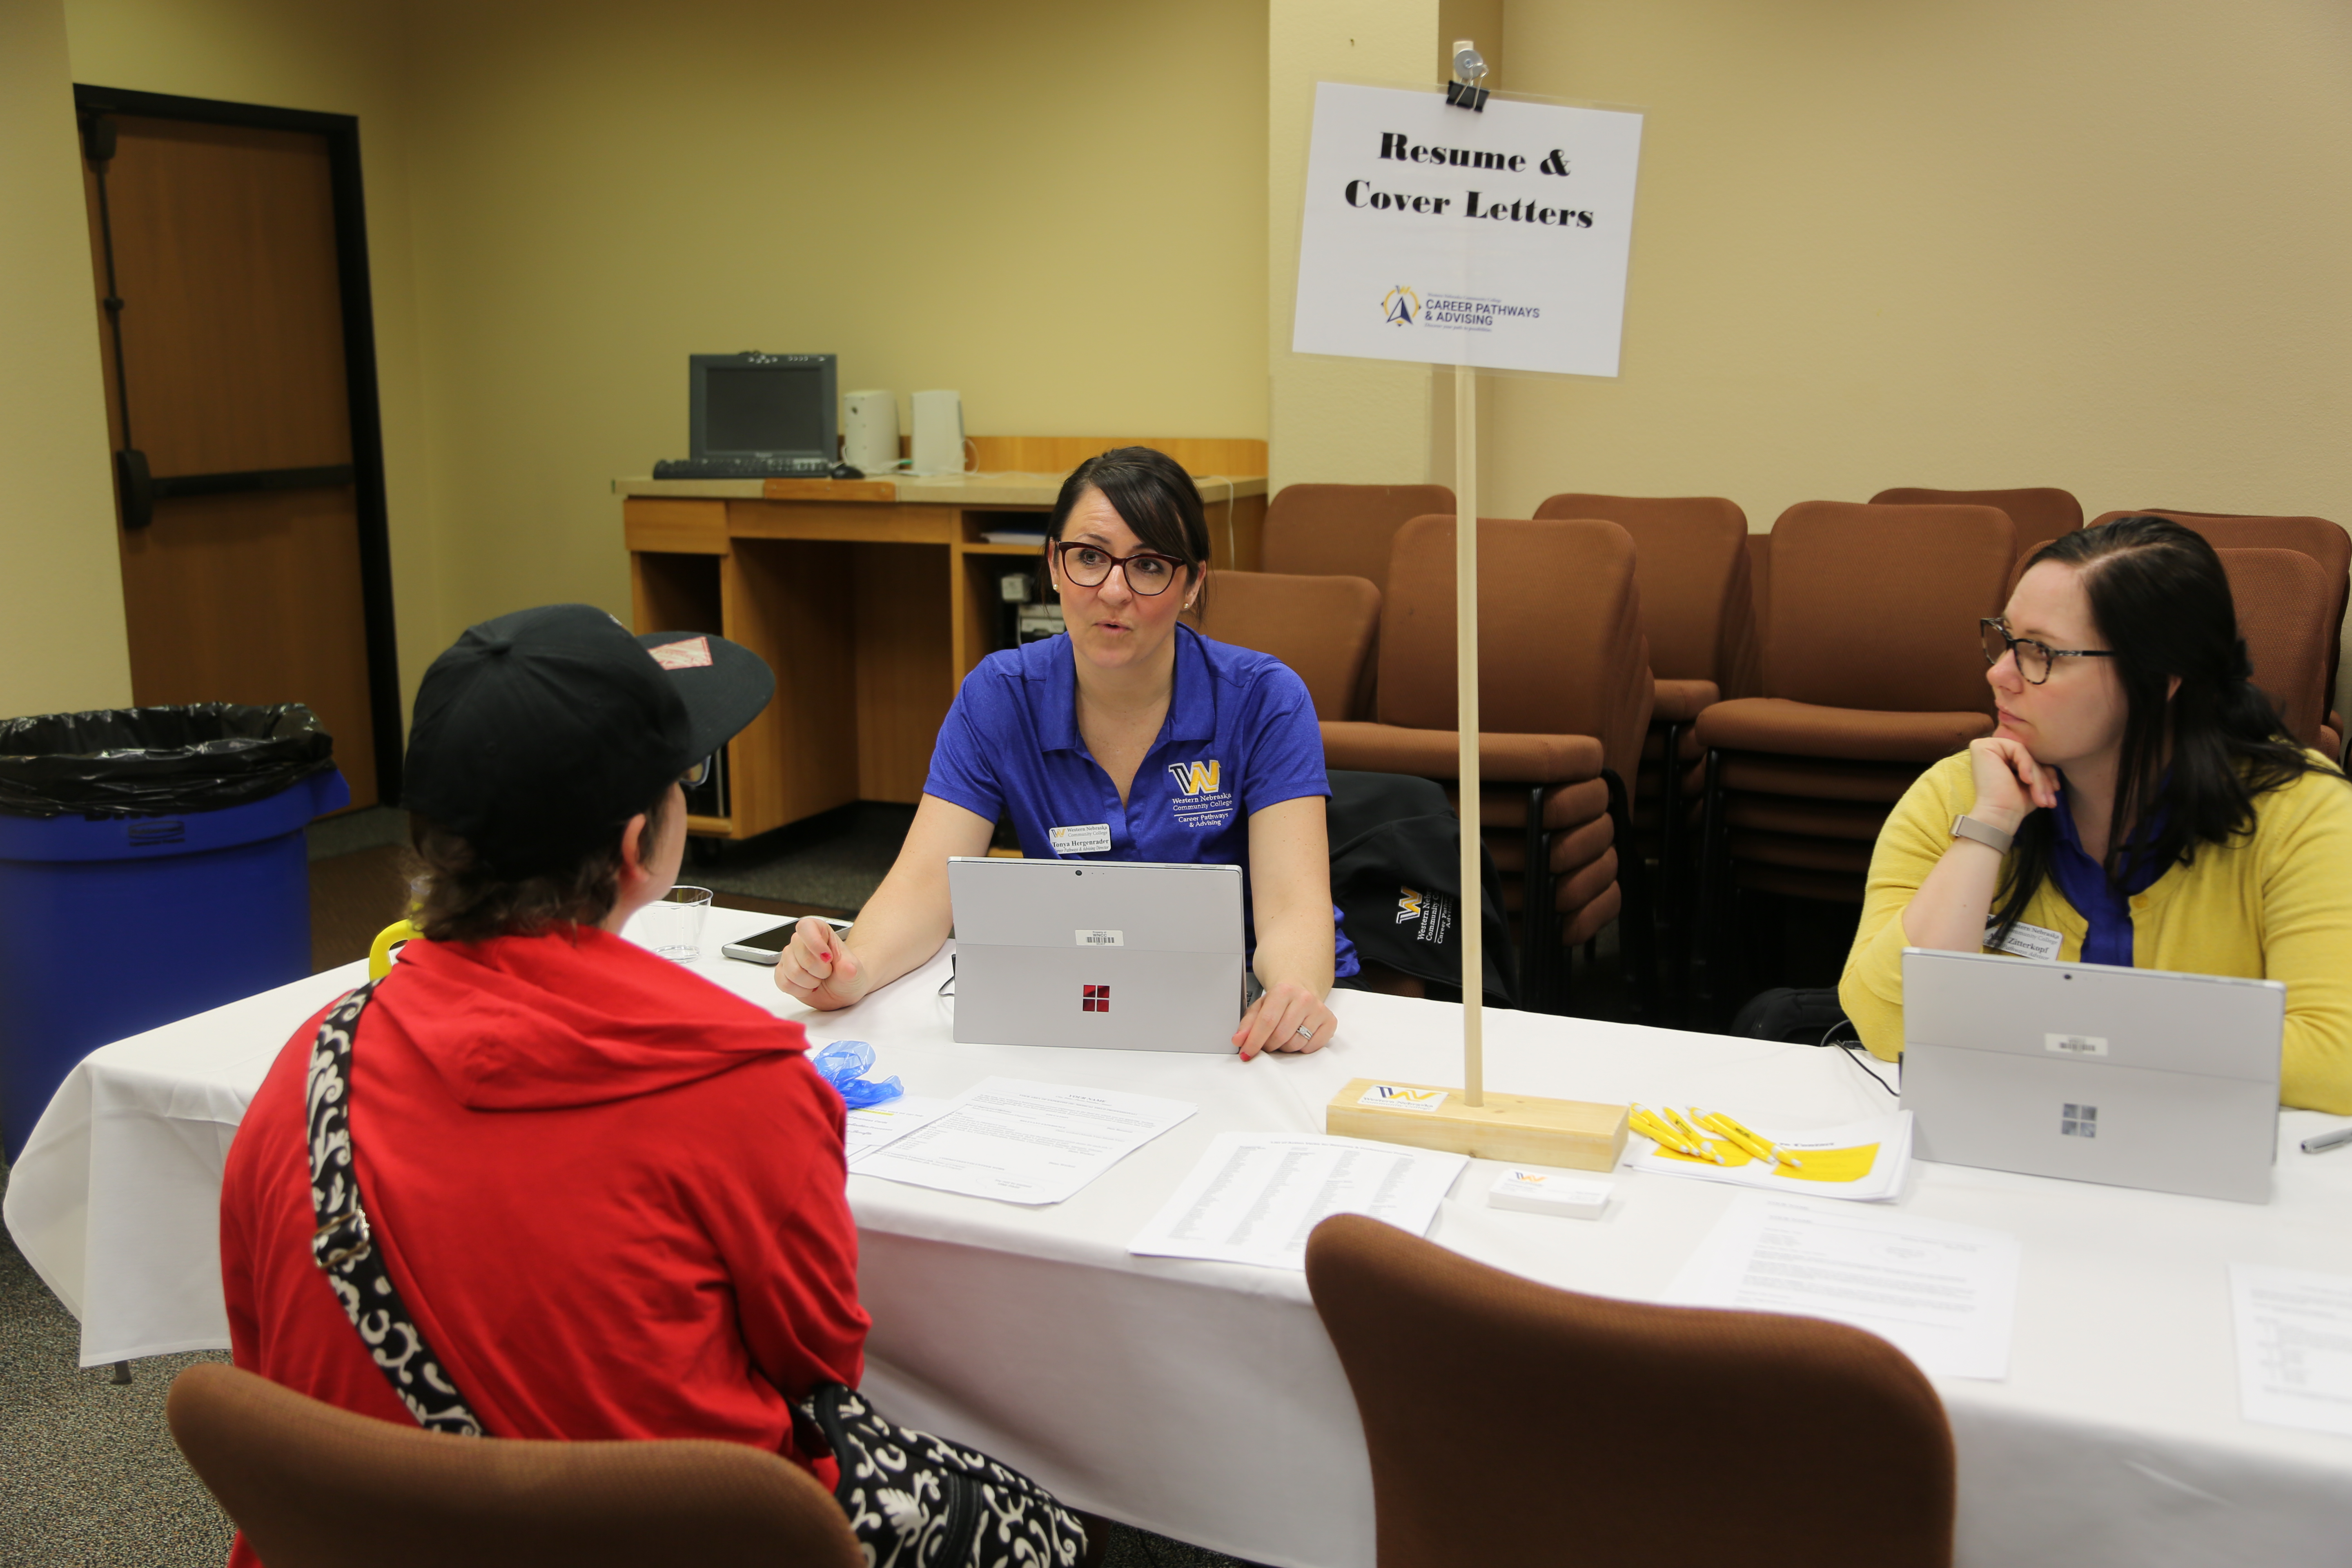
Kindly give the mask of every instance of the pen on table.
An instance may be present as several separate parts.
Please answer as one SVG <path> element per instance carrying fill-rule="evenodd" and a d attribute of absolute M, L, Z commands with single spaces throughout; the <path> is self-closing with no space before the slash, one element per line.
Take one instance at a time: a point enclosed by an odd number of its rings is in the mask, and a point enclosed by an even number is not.
<path fill-rule="evenodd" d="M 1681 1147 L 1681 1152 L 1695 1159 L 1708 1160 L 1720 1165 L 1727 1163 L 1718 1151 L 1714 1150 L 1705 1136 L 1690 1126 L 1669 1107 L 1662 1107 L 1663 1121 L 1657 1113 L 1644 1112 L 1653 1121 L 1669 1129 Z"/>
<path fill-rule="evenodd" d="M 1700 1119 L 1723 1130 L 1733 1141 L 1749 1148 L 1757 1157 L 1771 1163 L 1784 1163 L 1794 1169 L 1802 1169 L 1802 1161 L 1783 1151 L 1776 1144 L 1724 1113 L 1717 1110 Z M 1694 1116 L 1698 1115 L 1698 1108 L 1693 1107 Z"/>
<path fill-rule="evenodd" d="M 2303 1140 L 2299 1145 L 2305 1153 L 2317 1153 L 2352 1142 L 2352 1126 L 2346 1126 Z"/>
<path fill-rule="evenodd" d="M 1628 1125 L 1664 1149 L 1693 1158 L 1706 1158 L 1704 1148 L 1693 1146 L 1681 1135 L 1639 1105 L 1631 1108 Z"/>

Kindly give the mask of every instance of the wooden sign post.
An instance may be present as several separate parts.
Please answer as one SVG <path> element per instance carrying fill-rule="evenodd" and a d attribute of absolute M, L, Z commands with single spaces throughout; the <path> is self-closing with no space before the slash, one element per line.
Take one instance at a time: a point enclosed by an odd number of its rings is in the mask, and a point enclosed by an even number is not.
<path fill-rule="evenodd" d="M 1463 1085 L 1459 1088 L 1356 1079 L 1326 1106 L 1327 1131 L 1520 1163 L 1591 1169 L 1613 1169 L 1627 1137 L 1627 1106 L 1486 1093 L 1478 626 L 1476 377 L 1479 366 L 1615 375 L 1641 116 L 1475 94 L 1445 95 L 1325 82 L 1318 88 L 1293 350 L 1454 364 L 1455 573 L 1460 853 L 1456 910 L 1462 955 Z"/>

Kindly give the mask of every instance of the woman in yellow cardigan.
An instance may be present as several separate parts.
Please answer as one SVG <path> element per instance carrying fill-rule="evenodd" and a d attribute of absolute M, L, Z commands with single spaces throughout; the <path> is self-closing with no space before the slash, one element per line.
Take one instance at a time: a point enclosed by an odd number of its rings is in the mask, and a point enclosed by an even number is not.
<path fill-rule="evenodd" d="M 2352 1115 L 2352 788 L 2331 764 L 2284 736 L 2274 707 L 2252 685 L 2227 578 L 2212 548 L 2200 535 L 2165 519 L 2128 518 L 2064 535 L 2037 552 L 2000 620 L 1982 623 L 1999 722 L 1994 733 L 1927 771 L 1892 812 L 1875 845 L 1862 921 L 1840 986 L 1840 1000 L 1874 1055 L 1893 1060 L 1903 1047 L 1901 952 L 1905 945 L 2280 980 L 2287 986 L 2281 1099 L 2290 1105 Z"/>

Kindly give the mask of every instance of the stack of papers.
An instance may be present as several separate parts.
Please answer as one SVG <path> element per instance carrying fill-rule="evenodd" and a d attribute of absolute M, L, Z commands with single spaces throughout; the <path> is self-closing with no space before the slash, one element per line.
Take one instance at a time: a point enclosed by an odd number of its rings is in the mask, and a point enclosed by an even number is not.
<path fill-rule="evenodd" d="M 1643 1152 L 1628 1162 L 1632 1168 L 1777 1191 L 1861 1201 L 1885 1201 L 1899 1194 L 1909 1155 L 1913 1113 L 1904 1110 L 1869 1121 L 1805 1132 L 1788 1132 L 1759 1127 L 1756 1131 L 1801 1160 L 1801 1167 L 1763 1164 L 1727 1140 L 1710 1140 L 1710 1146 L 1723 1156 L 1723 1165 L 1672 1152 L 1641 1138 Z"/>
<path fill-rule="evenodd" d="M 1871 1331 L 1892 1342 L 1929 1374 L 1998 1380 L 2007 1374 L 2021 1250 L 2013 1235 L 1901 1215 L 1822 1207 L 1759 1193 L 1739 1198 L 1690 1258 L 1664 1299 L 1674 1304 L 1789 1313 L 1833 1320 Z"/>
<path fill-rule="evenodd" d="M 2352 1436 L 2352 1277 L 2280 1268 L 2232 1264 L 2230 1268 L 2237 1342 L 2242 1416 L 2249 1421 Z"/>
<path fill-rule="evenodd" d="M 1322 1219 L 1339 1212 L 1366 1215 L 1419 1236 L 1426 1233 L 1444 1195 L 1467 1163 L 1466 1156 L 1331 1136 L 1221 1133 L 1160 1212 L 1130 1243 L 1131 1254 L 1202 1258 L 1301 1270 L 1307 1237 Z"/>
<path fill-rule="evenodd" d="M 941 1099 L 902 1095 L 897 1099 L 869 1108 L 849 1110 L 845 1121 L 845 1159 L 854 1168 L 862 1157 L 930 1121 L 947 1110 L 951 1102 Z"/>
<path fill-rule="evenodd" d="M 1004 1078 L 991 1078 L 974 1086 L 920 1125 L 856 1155 L 855 1173 L 1024 1205 L 1064 1202 L 1129 1153 L 1194 1113 L 1194 1105 L 1163 1098 Z"/>

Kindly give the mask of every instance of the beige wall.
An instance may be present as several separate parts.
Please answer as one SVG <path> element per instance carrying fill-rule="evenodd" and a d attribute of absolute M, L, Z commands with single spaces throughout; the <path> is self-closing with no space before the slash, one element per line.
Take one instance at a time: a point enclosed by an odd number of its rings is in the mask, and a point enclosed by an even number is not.
<path fill-rule="evenodd" d="M 9 477 L 0 495 L 0 716 L 121 706 L 131 697 L 100 357 L 63 16 L 58 0 L 0 0 L 0 470 Z"/>
<path fill-rule="evenodd" d="M 1847 0 L 1511 0 L 1507 87 L 1648 110 L 1621 380 L 1499 378 L 1484 427 L 1487 510 L 1521 516 L 1555 490 L 1731 496 L 1760 530 L 1790 502 L 1813 498 L 1864 500 L 1884 486 L 2063 486 L 2095 513 L 2128 505 L 2324 515 L 2352 524 L 2352 11 L 2336 0 L 1987 0 L 1962 5 L 1868 5 Z"/>
<path fill-rule="evenodd" d="M 839 353 L 844 387 L 958 388 L 972 433 L 1263 436 L 1265 430 L 1264 0 L 1192 0 L 1184 5 L 907 3 L 852 6 L 729 0 L 657 8 L 629 0 L 420 1 L 415 6 L 418 253 L 433 425 L 434 501 L 449 554 L 448 601 L 460 620 L 540 600 L 574 597 L 626 609 L 618 508 L 607 482 L 687 450 L 686 355 L 751 348 Z"/>
<path fill-rule="evenodd" d="M 658 9 L 627 0 L 483 5 L 451 0 L 69 0 L 74 80 L 355 114 L 362 120 L 404 689 L 466 623 L 521 605 L 577 598 L 627 613 L 625 566 L 610 480 L 687 450 L 686 355 L 750 347 L 840 353 L 845 386 L 957 387 L 974 433 L 1265 436 L 1265 0 L 1201 0 L 1181 7 L 908 3 L 859 6 L 723 0 Z"/>
<path fill-rule="evenodd" d="M 1315 81 L 1331 79 L 1409 84 L 1435 80 L 1439 0 L 1268 0 L 1266 42 L 1268 362 L 1271 374 L 1271 486 L 1300 482 L 1420 483 L 1427 477 L 1430 460 L 1431 374 L 1425 366 L 1291 353 L 1289 348 L 1295 308 L 1299 232 Z"/>
<path fill-rule="evenodd" d="M 423 408 L 408 199 L 411 180 L 404 121 L 405 36 L 398 0 L 66 0 L 73 81 L 84 84 L 352 115 L 359 117 L 400 663 L 404 709 L 425 664 L 450 639 L 438 578 L 438 552 L 425 498 Z"/>

